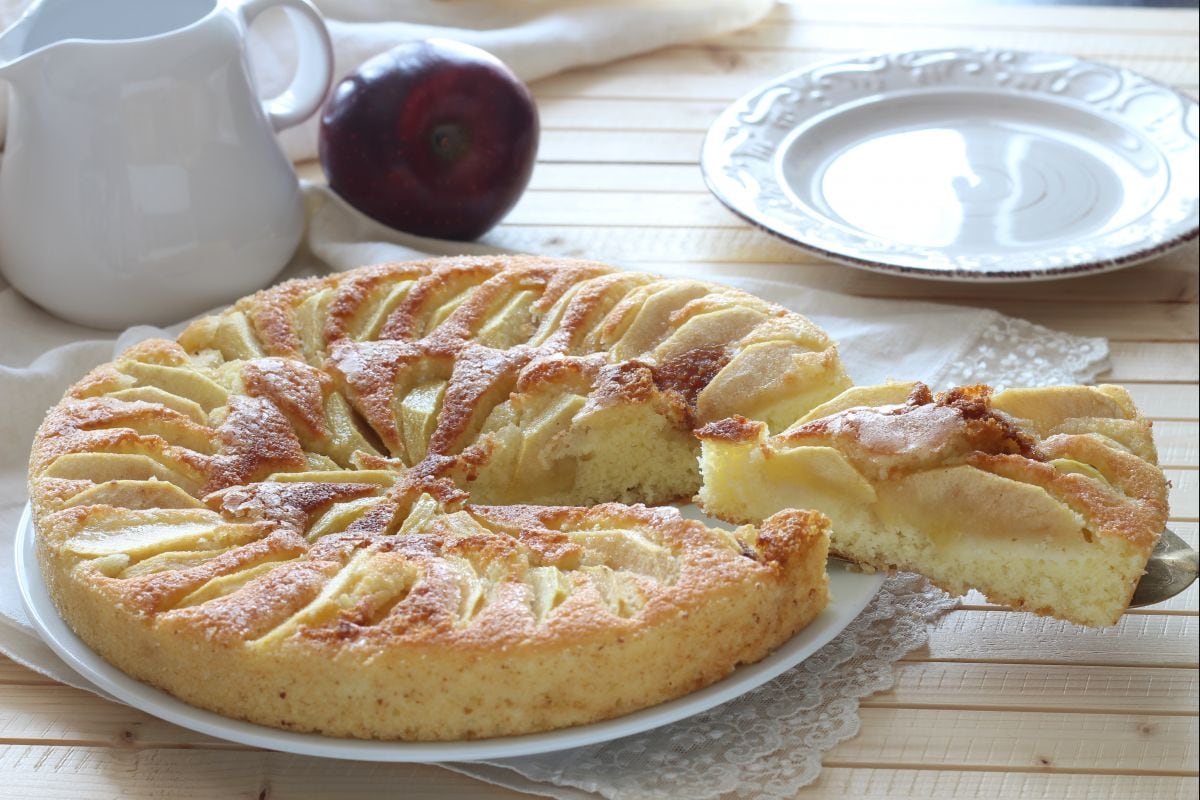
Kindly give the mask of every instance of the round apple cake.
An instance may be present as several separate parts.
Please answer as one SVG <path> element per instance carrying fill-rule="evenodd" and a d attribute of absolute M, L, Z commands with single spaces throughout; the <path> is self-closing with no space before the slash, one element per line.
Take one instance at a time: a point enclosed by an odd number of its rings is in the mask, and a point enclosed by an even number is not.
<path fill-rule="evenodd" d="M 655 505 L 693 496 L 700 484 L 696 427 L 738 414 L 778 431 L 850 385 L 828 336 L 797 314 L 729 287 L 620 271 L 592 263 L 521 257 L 451 259 L 380 266 L 282 284 L 190 325 L 176 341 L 145 341 L 80 380 L 48 415 L 34 442 L 29 479 L 41 567 L 59 612 L 82 639 L 117 667 L 198 706 L 265 725 L 349 737 L 419 740 L 475 738 L 545 730 L 608 718 L 688 693 L 766 655 L 806 625 L 825 606 L 828 521 L 819 513 L 789 510 L 732 532 L 710 528 Z"/>

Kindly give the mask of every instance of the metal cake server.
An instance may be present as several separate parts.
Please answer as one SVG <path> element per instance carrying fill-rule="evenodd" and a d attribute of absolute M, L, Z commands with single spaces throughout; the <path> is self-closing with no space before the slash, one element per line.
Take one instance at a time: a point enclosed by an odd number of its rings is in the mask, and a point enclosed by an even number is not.
<path fill-rule="evenodd" d="M 1137 586 L 1129 604 L 1130 608 L 1142 607 L 1162 602 L 1184 591 L 1197 579 L 1198 567 L 1198 552 L 1169 529 L 1165 529 L 1160 536 L 1147 563 L 1146 571 Z"/>

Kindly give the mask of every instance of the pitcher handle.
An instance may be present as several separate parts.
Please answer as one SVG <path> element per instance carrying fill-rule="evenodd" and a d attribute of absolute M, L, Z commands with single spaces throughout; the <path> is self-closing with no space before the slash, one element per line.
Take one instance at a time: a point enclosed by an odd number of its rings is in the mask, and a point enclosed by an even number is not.
<path fill-rule="evenodd" d="M 240 7 L 245 25 L 249 26 L 258 15 L 269 8 L 282 7 L 287 11 L 297 38 L 297 64 L 294 76 L 287 89 L 275 97 L 263 101 L 264 111 L 276 132 L 301 123 L 317 110 L 324 100 L 332 83 L 334 64 L 332 41 L 320 12 L 307 0 L 246 0 Z"/>

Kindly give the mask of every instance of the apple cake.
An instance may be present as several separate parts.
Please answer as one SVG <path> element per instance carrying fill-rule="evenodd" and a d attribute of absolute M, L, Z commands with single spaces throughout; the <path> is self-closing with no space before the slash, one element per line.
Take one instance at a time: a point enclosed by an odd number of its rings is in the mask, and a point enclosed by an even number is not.
<path fill-rule="evenodd" d="M 826 605 L 827 520 L 817 512 L 787 510 L 733 532 L 709 528 L 654 505 L 692 496 L 699 486 L 697 427 L 739 413 L 780 429 L 850 386 L 828 336 L 798 315 L 741 292 L 705 283 L 617 271 L 595 264 L 514 257 L 388 265 L 282 284 L 190 325 L 176 341 L 145 341 L 80 380 L 48 415 L 34 442 L 29 477 L 40 564 L 59 612 L 86 643 L 119 668 L 198 706 L 265 725 L 351 737 L 417 740 L 459 739 L 531 732 L 608 718 L 691 692 L 770 652 L 807 624 Z"/>
<path fill-rule="evenodd" d="M 935 395 L 919 382 L 853 388 L 814 409 L 774 436 L 764 423 L 739 417 L 707 424 L 697 432 L 703 442 L 701 502 L 709 515 L 749 523 L 791 506 L 819 510 L 832 520 L 831 552 L 865 566 L 919 572 L 954 594 L 977 588 L 994 601 L 1092 626 L 1114 625 L 1127 606 L 1167 515 L 1167 483 L 1159 467 L 1148 421 L 1139 416 L 1127 392 L 1115 386 L 1014 389 L 993 394 L 987 386 L 966 387 Z"/>
<path fill-rule="evenodd" d="M 34 442 L 29 474 L 40 563 L 57 608 L 80 637 L 117 667 L 199 706 L 266 725 L 350 737 L 417 740 L 460 739 L 540 731 L 613 717 L 693 691 L 770 652 L 813 619 L 827 603 L 826 552 L 833 551 L 867 567 L 917 570 L 955 593 L 978 587 L 995 600 L 1093 625 L 1112 624 L 1124 608 L 1165 518 L 1165 485 L 1148 429 L 1125 393 L 1115 387 L 990 391 L 975 386 L 935 396 L 919 383 L 852 388 L 829 337 L 803 317 L 740 291 L 690 280 L 672 280 L 576 261 L 504 256 L 393 264 L 282 284 L 190 325 L 175 341 L 145 341 L 83 378 L 48 415 Z M 711 515 L 743 526 L 714 530 L 659 506 L 697 493 Z"/>

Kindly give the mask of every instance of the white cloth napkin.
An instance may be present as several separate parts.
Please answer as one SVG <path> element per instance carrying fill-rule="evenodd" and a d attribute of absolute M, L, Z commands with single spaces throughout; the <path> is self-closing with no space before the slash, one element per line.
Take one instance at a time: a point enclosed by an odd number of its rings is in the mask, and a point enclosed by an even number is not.
<path fill-rule="evenodd" d="M 334 84 L 369 58 L 401 42 L 432 37 L 456 39 L 482 48 L 502 59 L 526 83 L 569 68 L 602 63 L 670 45 L 718 35 L 754 23 L 771 8 L 773 0 L 472 0 L 313 0 L 324 16 L 335 46 Z M 281 13 L 267 12 L 250 31 L 250 60 L 263 97 L 274 96 L 287 85 L 296 66 L 296 45 L 287 18 Z M 280 135 L 286 153 L 296 161 L 316 156 L 317 116 Z M 33 0 L 0 0 L 0 30 L 12 24 Z M 7 93 L 0 89 L 0 142 L 3 137 Z"/>

